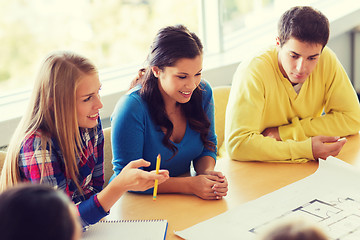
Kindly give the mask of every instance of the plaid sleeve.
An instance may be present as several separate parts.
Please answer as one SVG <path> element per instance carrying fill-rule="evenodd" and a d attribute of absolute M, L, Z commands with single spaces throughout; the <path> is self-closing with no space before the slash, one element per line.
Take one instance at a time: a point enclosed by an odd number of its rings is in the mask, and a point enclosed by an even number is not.
<path fill-rule="evenodd" d="M 99 123 L 96 129 L 87 130 L 82 133 L 82 136 L 84 144 L 82 160 L 79 163 L 79 168 L 81 177 L 84 178 L 83 183 L 84 189 L 85 196 L 86 194 L 88 199 L 90 196 L 99 192 L 103 189 L 104 181 L 104 169 L 103 165 L 104 159 L 104 138 L 103 131 L 101 125 L 100 118 Z"/>
<path fill-rule="evenodd" d="M 57 143 L 52 142 L 51 151 L 49 145 L 44 151 L 41 147 L 40 133 L 34 133 L 24 142 L 19 155 L 19 168 L 22 181 L 25 181 L 37 183 L 43 183 L 64 190 L 67 195 L 76 203 L 83 226 L 95 223 L 108 214 L 108 213 L 104 211 L 97 199 L 96 190 L 88 192 L 89 198 L 80 200 L 75 197 L 76 193 L 71 189 L 73 184 L 67 185 L 66 182 L 65 172 L 61 153 L 56 144 Z M 104 181 L 103 176 L 102 164 L 103 160 L 101 160 L 96 165 L 94 171 L 95 175 L 92 180 L 92 186 L 101 190 Z M 101 131 L 98 142 L 97 146 L 99 147 L 95 154 L 102 159 L 103 156 L 101 147 L 103 143 L 102 131 Z M 84 189 L 85 195 L 88 189 Z M 45 160 L 43 164 L 43 159 Z"/>
<path fill-rule="evenodd" d="M 20 175 L 23 181 L 26 181 L 38 183 L 43 183 L 65 189 L 66 180 L 61 160 L 58 152 L 54 149 L 50 150 L 48 145 L 46 149 L 41 149 L 41 142 L 40 135 L 35 133 L 28 138 L 24 143 L 20 151 L 19 159 L 18 160 Z"/>
<path fill-rule="evenodd" d="M 93 173 L 93 187 L 97 189 L 99 192 L 103 189 L 104 181 L 104 137 L 102 128 L 100 120 L 99 121 L 99 122 L 97 130 L 97 137 L 95 143 L 94 142 L 95 147 L 94 152 L 96 160 L 97 158 Z"/>

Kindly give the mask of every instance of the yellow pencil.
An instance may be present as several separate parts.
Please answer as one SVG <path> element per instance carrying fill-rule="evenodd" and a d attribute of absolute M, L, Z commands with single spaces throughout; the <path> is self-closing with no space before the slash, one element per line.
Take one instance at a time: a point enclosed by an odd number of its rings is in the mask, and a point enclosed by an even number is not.
<path fill-rule="evenodd" d="M 153 193 L 153 198 L 154 202 L 156 200 L 157 192 L 158 185 L 158 181 L 156 178 L 155 181 Z M 162 155 L 158 154 L 156 164 L 156 174 L 159 174 L 160 164 L 161 160 L 161 156 Z"/>

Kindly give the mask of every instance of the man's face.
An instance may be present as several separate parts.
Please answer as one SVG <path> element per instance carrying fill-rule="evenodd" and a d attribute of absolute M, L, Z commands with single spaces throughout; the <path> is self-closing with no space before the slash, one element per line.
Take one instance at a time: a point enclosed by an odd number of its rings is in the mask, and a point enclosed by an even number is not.
<path fill-rule="evenodd" d="M 317 65 L 323 46 L 320 44 L 303 42 L 291 37 L 281 48 L 279 40 L 277 38 L 278 56 L 278 63 L 280 70 L 285 78 L 286 78 L 294 85 L 300 83 L 304 83 L 305 81 Z"/>

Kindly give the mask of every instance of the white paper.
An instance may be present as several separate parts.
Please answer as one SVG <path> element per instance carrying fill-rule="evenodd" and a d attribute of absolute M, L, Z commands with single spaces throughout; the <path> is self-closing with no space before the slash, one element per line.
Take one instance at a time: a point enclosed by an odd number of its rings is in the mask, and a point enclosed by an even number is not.
<path fill-rule="evenodd" d="M 129 220 L 109 221 L 99 222 L 95 224 L 90 226 L 88 230 L 82 234 L 82 240 L 118 240 L 122 239 L 131 240 L 162 240 L 166 238 L 167 228 L 168 224 L 167 220 Z"/>
<path fill-rule="evenodd" d="M 356 193 L 359 192 L 360 180 L 360 172 L 351 165 L 333 157 L 328 157 L 327 160 L 319 160 L 319 167 L 315 173 L 305 178 L 259 198 L 241 205 L 224 213 L 184 230 L 174 232 L 179 236 L 185 239 L 197 240 L 198 239 L 255 239 L 258 232 L 261 232 L 261 228 L 285 216 L 300 215 L 306 215 L 323 224 L 330 224 L 333 229 L 328 229 L 331 237 L 335 237 L 342 240 L 351 239 L 356 239 L 355 234 L 360 235 L 360 217 L 352 216 L 355 212 L 360 216 L 360 195 Z M 343 228 L 346 224 L 347 229 Z M 340 218 L 345 221 L 339 221 Z M 341 214 L 337 209 L 341 210 Z"/>

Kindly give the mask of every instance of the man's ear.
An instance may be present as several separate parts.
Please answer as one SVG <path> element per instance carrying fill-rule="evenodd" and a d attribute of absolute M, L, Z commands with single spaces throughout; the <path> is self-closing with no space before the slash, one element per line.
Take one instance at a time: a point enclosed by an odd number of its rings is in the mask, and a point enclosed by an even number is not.
<path fill-rule="evenodd" d="M 158 78 L 161 70 L 156 66 L 152 66 L 151 69 L 155 77 Z"/>
<path fill-rule="evenodd" d="M 278 49 L 281 48 L 280 41 L 280 39 L 278 35 L 275 39 L 276 48 Z"/>

